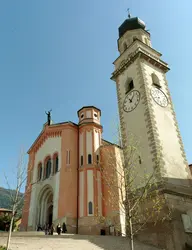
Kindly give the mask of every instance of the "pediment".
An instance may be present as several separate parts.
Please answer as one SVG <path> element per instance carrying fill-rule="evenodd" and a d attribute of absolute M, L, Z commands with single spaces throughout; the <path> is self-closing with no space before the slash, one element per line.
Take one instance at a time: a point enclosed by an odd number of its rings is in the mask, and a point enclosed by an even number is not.
<path fill-rule="evenodd" d="M 48 129 L 45 127 L 35 141 L 32 145 L 28 152 L 29 154 L 32 150 L 33 151 L 36 153 L 39 149 L 45 142 L 47 139 L 56 137 L 60 137 L 62 132 L 62 129 L 60 128 L 48 128 Z"/>

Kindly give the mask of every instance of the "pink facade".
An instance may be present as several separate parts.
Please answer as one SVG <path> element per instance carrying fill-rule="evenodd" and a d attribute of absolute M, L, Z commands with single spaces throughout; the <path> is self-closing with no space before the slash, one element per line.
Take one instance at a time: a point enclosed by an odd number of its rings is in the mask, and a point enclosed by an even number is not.
<path fill-rule="evenodd" d="M 100 223 L 98 216 L 106 216 L 110 209 L 104 201 L 105 196 L 107 200 L 107 189 L 102 180 L 102 174 L 100 166 L 100 162 L 107 164 L 106 154 L 101 153 L 105 150 L 104 144 L 109 145 L 112 151 L 117 147 L 114 144 L 108 143 L 102 139 L 102 127 L 100 123 L 101 111 L 95 107 L 91 106 L 87 106 L 78 111 L 79 123 L 66 122 L 57 124 L 45 124 L 41 133 L 28 151 L 29 156 L 28 177 L 26 188 L 26 193 L 21 226 L 22 230 L 36 230 L 37 224 L 42 226 L 46 223 L 66 223 L 68 232 L 75 233 L 98 234 L 105 226 Z"/>

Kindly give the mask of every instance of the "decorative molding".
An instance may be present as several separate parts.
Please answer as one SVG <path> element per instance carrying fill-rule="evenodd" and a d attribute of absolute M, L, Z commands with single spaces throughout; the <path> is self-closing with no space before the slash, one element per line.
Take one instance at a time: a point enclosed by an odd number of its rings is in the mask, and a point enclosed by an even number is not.
<path fill-rule="evenodd" d="M 153 55 L 141 48 L 137 48 L 135 51 L 128 55 L 128 58 L 122 61 L 120 65 L 112 74 L 112 75 L 111 79 L 114 80 L 121 74 L 123 73 L 125 69 L 129 67 L 137 58 L 143 58 L 149 62 L 150 64 L 154 65 L 160 69 L 164 70 L 164 72 L 167 72 L 169 69 L 166 63 L 161 60 L 154 57 Z"/>
<path fill-rule="evenodd" d="M 102 132 L 103 132 L 103 128 L 102 125 L 101 125 L 97 123 L 91 122 L 92 123 L 87 122 L 89 123 L 85 123 L 79 124 L 79 131 L 88 131 L 88 129 L 92 131 L 92 130 L 96 129 L 101 131 Z"/>
<path fill-rule="evenodd" d="M 183 162 L 186 167 L 186 172 L 189 173 L 189 168 L 184 147 L 182 139 L 179 128 L 177 120 L 175 111 L 174 110 L 173 104 L 170 92 L 168 87 L 168 83 L 166 79 L 166 77 L 163 73 L 164 84 L 167 96 L 168 96 L 170 108 L 171 109 L 171 113 L 173 117 L 174 124 L 177 134 L 178 142 L 179 140 L 180 149 L 182 153 L 183 158 Z M 190 178 L 191 180 L 191 177 Z"/>
<path fill-rule="evenodd" d="M 161 144 L 160 137 L 158 132 L 157 123 L 155 120 L 154 106 L 152 104 L 152 100 L 150 96 L 150 90 L 148 86 L 147 76 L 148 74 L 144 67 L 143 66 L 144 61 L 139 59 L 136 63 L 137 67 L 137 73 L 140 78 L 139 84 L 143 94 L 142 103 L 144 105 L 145 109 L 144 116 L 147 130 L 149 146 L 151 151 L 152 157 L 152 162 L 154 163 L 153 167 L 155 168 L 157 167 L 156 163 L 158 159 L 159 161 L 159 169 L 160 167 L 162 172 L 162 168 L 165 164 L 165 163 L 162 157 L 162 149 Z M 165 168 L 163 170 L 165 173 Z"/>
<path fill-rule="evenodd" d="M 46 125 L 41 132 L 30 148 L 27 153 L 30 154 L 32 152 L 36 153 L 37 151 L 45 141 L 48 137 L 56 137 L 61 136 L 62 133 L 65 129 L 74 131 L 74 132 L 78 133 L 78 125 L 74 124 L 71 122 L 65 122 L 67 123 L 63 123 L 49 126 Z"/>
<path fill-rule="evenodd" d="M 86 130 L 82 129 L 78 131 L 80 132 L 79 133 L 80 135 L 84 133 L 84 131 Z"/>
<path fill-rule="evenodd" d="M 59 155 L 58 151 L 55 151 L 52 155 L 52 159 L 56 158 L 58 155 L 59 157 Z"/>
<path fill-rule="evenodd" d="M 57 130 L 53 129 L 55 130 L 46 131 L 42 134 L 34 146 L 34 152 L 36 153 L 39 149 L 45 142 L 48 138 L 61 137 L 62 131 L 63 130 Z"/>
<path fill-rule="evenodd" d="M 126 148 L 127 140 L 126 141 L 127 136 L 126 129 L 126 123 L 124 119 L 123 101 L 123 99 L 120 89 L 119 77 L 118 79 L 117 77 L 116 82 L 117 96 L 118 102 L 119 116 L 121 132 L 122 141 L 122 145 L 124 149 Z"/>

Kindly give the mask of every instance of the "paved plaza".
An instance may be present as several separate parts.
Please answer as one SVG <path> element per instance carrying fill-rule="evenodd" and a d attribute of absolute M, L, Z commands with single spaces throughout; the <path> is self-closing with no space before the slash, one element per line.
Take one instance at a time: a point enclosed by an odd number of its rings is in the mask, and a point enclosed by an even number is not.
<path fill-rule="evenodd" d="M 68 234 L 60 236 L 56 235 L 51 236 L 39 235 L 40 236 L 35 235 L 29 236 L 31 235 L 26 235 L 21 236 L 17 235 L 13 235 L 11 242 L 11 250 L 56 250 L 96 250 L 126 250 L 130 249 L 129 247 L 129 243 L 126 239 L 121 237 L 105 236 L 93 236 L 75 235 L 71 235 Z M 135 249 L 136 250 L 157 250 L 157 248 L 145 245 L 141 243 L 137 243 Z M 6 242 L 6 238 L 4 235 L 0 235 L 0 245 L 4 245 Z"/>

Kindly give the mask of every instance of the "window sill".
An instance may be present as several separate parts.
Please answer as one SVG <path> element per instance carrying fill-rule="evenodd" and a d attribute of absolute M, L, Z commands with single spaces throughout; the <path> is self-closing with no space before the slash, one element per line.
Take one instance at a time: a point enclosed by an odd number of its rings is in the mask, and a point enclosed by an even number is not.
<path fill-rule="evenodd" d="M 66 166 L 65 168 L 65 172 L 71 172 L 72 171 L 70 166 Z"/>
<path fill-rule="evenodd" d="M 160 89 L 161 89 L 161 86 L 159 84 L 155 83 L 153 83 L 153 87 L 154 86 Z"/>

